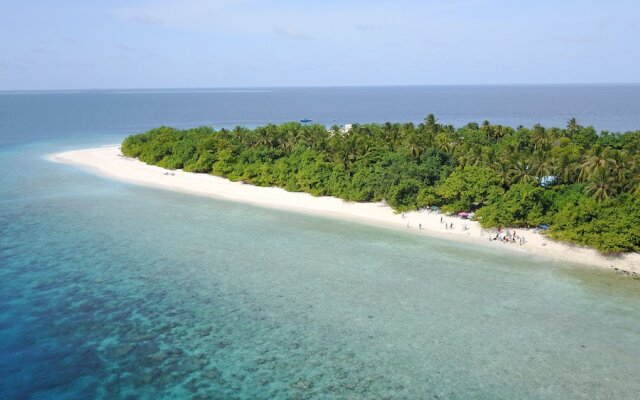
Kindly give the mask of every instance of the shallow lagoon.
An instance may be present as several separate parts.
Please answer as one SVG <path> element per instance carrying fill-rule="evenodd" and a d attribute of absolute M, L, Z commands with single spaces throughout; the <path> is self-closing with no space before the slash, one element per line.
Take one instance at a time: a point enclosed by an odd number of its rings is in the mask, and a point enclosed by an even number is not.
<path fill-rule="evenodd" d="M 0 174 L 0 399 L 151 398 L 336 398 L 561 399 L 572 398 L 637 399 L 640 388 L 640 282 L 604 272 L 519 257 L 512 254 L 491 254 L 491 250 L 376 228 L 137 187 L 97 177 L 70 166 L 49 163 L 42 157 L 51 152 L 120 142 L 124 135 L 164 124 L 185 128 L 205 124 L 230 127 L 310 118 L 325 124 L 374 121 L 420 121 L 431 111 L 444 123 L 464 124 L 473 120 L 515 125 L 562 125 L 573 116 L 582 124 L 613 130 L 638 129 L 640 85 L 560 86 L 541 86 L 276 89 L 252 93 L 193 91 L 122 93 L 106 91 L 0 94 Z"/>
<path fill-rule="evenodd" d="M 56 150 L 95 145 L 77 140 L 6 147 L 0 151 L 0 362 L 1 398 L 408 398 L 550 398 L 637 398 L 640 388 L 640 282 L 611 273 L 526 258 L 512 254 L 493 254 L 491 249 L 421 237 L 390 230 L 133 186 L 97 177 L 73 167 L 47 162 L 43 155 Z"/>

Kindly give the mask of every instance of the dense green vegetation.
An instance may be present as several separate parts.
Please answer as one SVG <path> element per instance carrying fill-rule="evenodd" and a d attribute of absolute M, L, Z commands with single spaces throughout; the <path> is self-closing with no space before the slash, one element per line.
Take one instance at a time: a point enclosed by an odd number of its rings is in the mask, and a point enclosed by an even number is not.
<path fill-rule="evenodd" d="M 323 126 L 292 123 L 262 126 L 252 130 L 240 127 L 230 130 L 203 127 L 185 130 L 162 127 L 126 138 L 121 148 L 124 154 L 161 167 L 213 174 L 262 186 L 279 186 L 291 191 L 302 191 L 317 195 L 329 195 L 352 201 L 385 201 L 397 211 L 413 210 L 435 205 L 447 212 L 476 211 L 476 218 L 485 227 L 550 225 L 548 235 L 557 239 L 592 246 L 604 252 L 640 251 L 640 131 L 624 133 L 596 132 L 593 128 L 579 126 L 573 118 L 564 129 L 535 126 L 530 129 L 471 123 L 459 129 L 437 123 L 434 115 L 429 115 L 422 124 L 375 124 L 355 125 L 345 133 L 335 126 L 328 130 Z"/>

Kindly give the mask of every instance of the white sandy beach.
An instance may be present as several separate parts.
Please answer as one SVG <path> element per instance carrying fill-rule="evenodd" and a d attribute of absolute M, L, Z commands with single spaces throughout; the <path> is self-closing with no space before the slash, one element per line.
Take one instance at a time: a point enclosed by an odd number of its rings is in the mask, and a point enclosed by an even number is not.
<path fill-rule="evenodd" d="M 592 249 L 552 241 L 535 231 L 516 228 L 518 236 L 524 237 L 527 242 L 523 245 L 498 241 L 489 241 L 489 236 L 495 232 L 484 231 L 477 222 L 464 220 L 457 217 L 425 212 L 411 212 L 404 215 L 397 214 L 389 207 L 381 203 L 351 203 L 332 197 L 314 197 L 309 194 L 288 192 L 279 188 L 259 187 L 231 181 L 223 178 L 205 174 L 188 173 L 178 170 L 172 175 L 164 175 L 168 171 L 133 159 L 122 157 L 118 146 L 103 147 L 65 152 L 51 156 L 51 161 L 82 166 L 102 175 L 136 184 L 247 203 L 260 206 L 327 216 L 406 230 L 418 234 L 432 235 L 455 240 L 478 243 L 499 250 L 518 251 L 538 257 L 542 257 L 600 268 L 616 268 L 626 271 L 640 273 L 640 254 L 634 253 L 617 256 L 605 256 Z M 445 224 L 453 224 L 453 229 L 446 229 Z M 462 229 L 466 225 L 468 229 Z"/>

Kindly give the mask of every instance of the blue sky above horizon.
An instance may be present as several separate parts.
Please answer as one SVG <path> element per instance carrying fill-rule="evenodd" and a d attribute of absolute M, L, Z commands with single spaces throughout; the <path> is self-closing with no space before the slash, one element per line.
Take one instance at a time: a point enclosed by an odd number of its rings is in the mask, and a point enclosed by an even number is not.
<path fill-rule="evenodd" d="M 203 0 L 82 1 L 0 0 L 0 90 L 122 88 L 309 86 L 444 84 L 506 84 L 640 82 L 640 1 L 561 0 L 551 1 L 463 0 L 437 1 L 328 0 L 315 4 L 292 1 L 244 0 L 233 1 Z"/>

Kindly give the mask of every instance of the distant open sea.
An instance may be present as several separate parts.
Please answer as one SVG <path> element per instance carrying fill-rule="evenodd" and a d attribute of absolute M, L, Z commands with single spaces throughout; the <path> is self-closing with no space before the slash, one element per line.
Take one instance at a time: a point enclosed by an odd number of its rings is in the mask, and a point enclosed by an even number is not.
<path fill-rule="evenodd" d="M 129 134 L 162 125 L 184 128 L 202 125 L 231 128 L 238 124 L 251 127 L 269 123 L 279 123 L 307 118 L 325 125 L 372 122 L 422 122 L 429 113 L 435 114 L 440 123 L 459 125 L 484 121 L 516 127 L 537 124 L 564 127 L 569 119 L 575 117 L 581 125 L 593 125 L 597 130 L 624 131 L 640 129 L 640 84 L 628 85 L 415 86 L 395 87 L 299 88 L 151 90 L 58 91 L 40 92 L 0 92 L 0 144 L 30 141 L 35 139 L 100 134 Z"/>
<path fill-rule="evenodd" d="M 57 92 L 0 92 L 0 399 L 614 399 L 640 398 L 640 282 L 611 273 L 572 265 L 352 223 L 146 188 L 98 177 L 76 167 L 51 163 L 45 156 L 64 150 L 117 143 L 127 136 L 163 124 L 177 127 L 257 125 L 309 118 L 321 124 L 397 121 L 420 122 L 431 112 L 443 123 L 460 125 L 487 120 L 497 124 L 564 126 L 570 117 L 600 130 L 623 131 L 640 129 L 640 85 L 547 86 L 455 86 L 358 88 L 147 90 Z"/>

